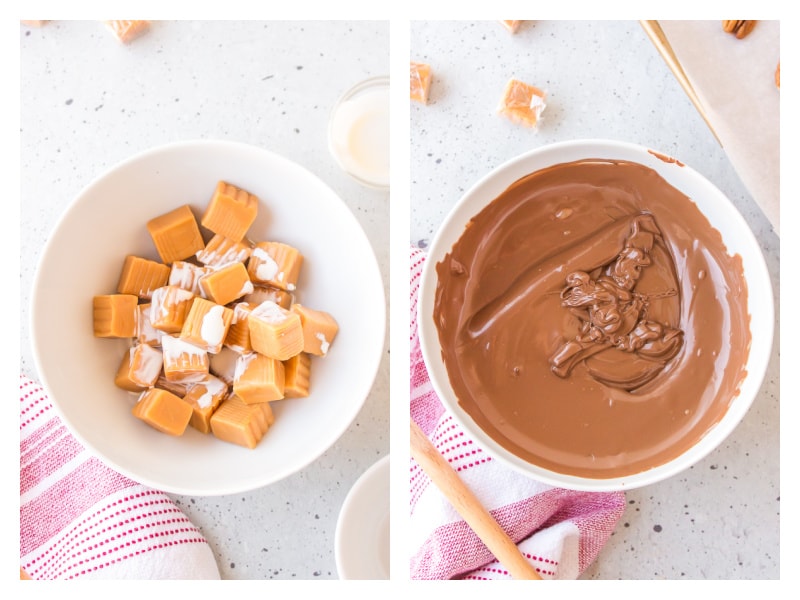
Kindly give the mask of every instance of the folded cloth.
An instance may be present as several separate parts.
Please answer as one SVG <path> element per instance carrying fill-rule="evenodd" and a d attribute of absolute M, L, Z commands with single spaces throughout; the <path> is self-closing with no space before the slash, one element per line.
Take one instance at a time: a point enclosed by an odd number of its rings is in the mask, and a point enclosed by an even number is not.
<path fill-rule="evenodd" d="M 519 474 L 493 460 L 458 424 L 444 408 L 432 388 L 422 357 L 417 328 L 417 306 L 420 278 L 425 258 L 424 251 L 411 247 L 411 417 L 494 517 L 544 579 L 576 579 L 596 557 L 614 529 L 624 510 L 624 493 L 571 491 L 552 487 Z M 410 472 L 411 546 L 411 578 L 419 580 L 460 579 L 511 579 L 509 575 L 412 458 Z"/>
<path fill-rule="evenodd" d="M 92 455 L 71 435 L 55 412 L 46 392 L 39 384 L 20 375 L 20 566 L 31 579 L 48 580 L 79 579 L 220 579 L 218 567 L 206 539 L 164 492 L 148 488 L 110 469 Z"/>

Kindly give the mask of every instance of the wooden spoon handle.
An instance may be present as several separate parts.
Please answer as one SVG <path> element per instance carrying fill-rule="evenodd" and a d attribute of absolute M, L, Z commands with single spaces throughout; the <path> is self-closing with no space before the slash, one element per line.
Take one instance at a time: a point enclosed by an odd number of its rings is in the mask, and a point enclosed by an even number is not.
<path fill-rule="evenodd" d="M 466 486 L 449 464 L 439 453 L 415 422 L 411 419 L 411 442 L 410 447 L 412 456 L 456 510 L 492 553 L 507 570 L 514 579 L 527 580 L 541 580 L 542 578 L 522 554 L 515 544 L 486 509 Z"/>

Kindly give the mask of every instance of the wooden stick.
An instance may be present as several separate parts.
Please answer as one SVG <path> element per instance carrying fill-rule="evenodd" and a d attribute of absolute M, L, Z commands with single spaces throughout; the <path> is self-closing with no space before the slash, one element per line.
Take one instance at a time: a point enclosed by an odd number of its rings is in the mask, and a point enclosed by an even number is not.
<path fill-rule="evenodd" d="M 507 570 L 514 579 L 527 580 L 541 580 L 542 578 L 496 521 L 463 482 L 449 464 L 438 452 L 412 419 L 411 424 L 411 455 L 456 510 L 492 553 Z"/>
<path fill-rule="evenodd" d="M 654 20 L 640 20 L 640 23 L 648 36 L 665 61 L 696 108 L 719 143 L 719 139 L 694 89 L 684 71 L 658 21 Z"/>

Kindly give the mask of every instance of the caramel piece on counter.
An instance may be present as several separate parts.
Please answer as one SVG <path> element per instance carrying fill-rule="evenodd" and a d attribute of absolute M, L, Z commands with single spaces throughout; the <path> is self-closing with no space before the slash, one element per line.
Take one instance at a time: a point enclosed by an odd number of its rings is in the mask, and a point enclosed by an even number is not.
<path fill-rule="evenodd" d="M 236 262 L 246 262 L 251 253 L 251 246 L 247 243 L 240 241 L 234 241 L 216 233 L 203 248 L 196 253 L 197 260 L 207 266 L 212 267 L 217 267 Z"/>
<path fill-rule="evenodd" d="M 138 401 L 134 406 L 132 410 L 133 415 L 159 431 L 174 436 L 181 436 L 185 431 L 192 416 L 192 407 L 178 396 L 166 390 L 155 388 L 151 388 L 141 394 Z"/>
<path fill-rule="evenodd" d="M 545 107 L 545 92 L 536 87 L 512 78 L 507 83 L 498 109 L 499 113 L 516 123 L 533 128 L 538 124 L 541 114 Z"/>
<path fill-rule="evenodd" d="M 241 355 L 238 359 L 232 389 L 234 394 L 247 404 L 266 402 L 282 399 L 284 395 L 285 377 L 284 364 L 280 361 L 254 352 Z"/>
<path fill-rule="evenodd" d="M 192 293 L 179 287 L 166 285 L 153 291 L 150 306 L 150 323 L 153 328 L 168 333 L 176 333 L 180 332 L 186 319 L 195 297 Z"/>
<path fill-rule="evenodd" d="M 296 248 L 280 242 L 259 242 L 253 248 L 247 269 L 251 280 L 255 283 L 268 284 L 283 290 L 295 291 L 304 257 Z"/>
<path fill-rule="evenodd" d="M 205 275 L 210 273 L 214 270 L 207 266 L 201 266 L 185 261 L 176 261 L 172 263 L 168 280 L 168 285 L 176 286 L 191 292 L 196 295 L 201 295 L 201 290 L 199 284 L 199 280 Z"/>
<path fill-rule="evenodd" d="M 284 398 L 294 398 L 307 397 L 310 392 L 310 378 L 311 358 L 309 354 L 302 352 L 283 362 L 285 375 L 284 392 Z"/>
<path fill-rule="evenodd" d="M 115 386 L 133 392 L 140 392 L 154 385 L 162 371 L 162 351 L 147 344 L 138 344 L 128 350 L 123 357 L 115 378 Z"/>
<path fill-rule="evenodd" d="M 234 311 L 227 307 L 202 298 L 195 297 L 180 333 L 180 339 L 202 348 L 211 353 L 219 352 L 226 337 L 234 315 Z"/>
<path fill-rule="evenodd" d="M 226 305 L 240 298 L 244 295 L 252 292 L 254 288 L 244 264 L 237 262 L 221 267 L 202 277 L 199 283 L 202 294 L 207 298 L 221 305 Z"/>
<path fill-rule="evenodd" d="M 289 309 L 300 316 L 303 333 L 303 351 L 310 354 L 321 356 L 325 356 L 338 331 L 338 324 L 332 315 L 326 312 L 312 309 L 296 303 Z"/>
<path fill-rule="evenodd" d="M 150 21 L 146 20 L 105 20 L 104 23 L 114 36 L 122 43 L 129 43 L 149 30 L 150 26 Z"/>
<path fill-rule="evenodd" d="M 174 335 L 165 335 L 162 339 L 162 350 L 164 363 L 163 370 L 165 378 L 171 382 L 194 382 L 203 381 L 209 376 L 209 355 L 206 350 L 183 340 Z"/>
<path fill-rule="evenodd" d="M 132 255 L 128 255 L 124 262 L 117 287 L 117 292 L 121 294 L 133 294 L 144 300 L 150 301 L 153 291 L 166 285 L 169 277 L 170 268 L 166 265 L 155 261 Z"/>
<path fill-rule="evenodd" d="M 513 34 L 517 32 L 522 21 L 520 20 L 500 20 L 499 22 L 511 33 Z"/>
<path fill-rule="evenodd" d="M 251 343 L 253 350 L 266 356 L 282 361 L 294 356 L 303 350 L 304 340 L 302 324 L 298 314 L 285 309 L 270 301 L 265 301 L 252 310 L 248 319 Z"/>
<path fill-rule="evenodd" d="M 47 20 L 21 20 L 20 22 L 24 25 L 28 26 L 29 27 L 40 27 L 44 25 L 44 24 L 48 22 Z"/>
<path fill-rule="evenodd" d="M 410 99 L 425 104 L 428 102 L 430 88 L 432 77 L 432 73 L 430 65 L 423 63 L 411 61 L 410 64 Z"/>
<path fill-rule="evenodd" d="M 214 233 L 221 235 L 235 242 L 240 242 L 244 237 L 247 231 L 257 217 L 259 199 L 245 190 L 224 181 L 219 181 L 213 195 L 201 220 L 201 225 L 205 227 Z"/>
<path fill-rule="evenodd" d="M 209 354 L 209 372 L 223 381 L 229 386 L 233 385 L 236 367 L 236 362 L 241 354 L 226 346 L 224 346 L 217 354 Z"/>
<path fill-rule="evenodd" d="M 112 294 L 110 295 L 98 295 L 93 297 L 93 325 L 95 337 L 112 338 L 127 338 L 136 336 L 136 327 L 138 296 L 131 294 Z"/>
<path fill-rule="evenodd" d="M 242 300 L 254 306 L 268 300 L 272 301 L 284 308 L 289 308 L 293 301 L 292 293 L 273 286 L 254 284 L 254 291 L 243 296 Z"/>
<path fill-rule="evenodd" d="M 214 412 L 227 395 L 228 387 L 223 381 L 210 375 L 206 381 L 190 384 L 186 393 L 183 397 L 184 402 L 188 403 L 192 408 L 192 416 L 189 425 L 202 433 L 207 434 L 211 431 L 210 426 L 210 419 Z"/>
<path fill-rule="evenodd" d="M 247 404 L 234 394 L 221 403 L 210 419 L 211 433 L 220 440 L 246 447 L 251 449 L 255 448 L 275 421 L 274 414 L 268 402 L 252 404 Z"/>
<path fill-rule="evenodd" d="M 136 329 L 135 334 L 137 343 L 148 344 L 152 346 L 161 346 L 161 338 L 165 333 L 153 327 L 150 318 L 152 303 L 146 303 L 137 305 Z"/>
<path fill-rule="evenodd" d="M 250 339 L 248 317 L 254 306 L 247 302 L 239 302 L 233 306 L 233 319 L 223 344 L 239 353 L 246 353 L 252 351 L 252 345 Z"/>
<path fill-rule="evenodd" d="M 149 221 L 145 224 L 163 263 L 168 264 L 191 257 L 204 248 L 204 241 L 194 215 L 189 205 L 184 205 Z"/>

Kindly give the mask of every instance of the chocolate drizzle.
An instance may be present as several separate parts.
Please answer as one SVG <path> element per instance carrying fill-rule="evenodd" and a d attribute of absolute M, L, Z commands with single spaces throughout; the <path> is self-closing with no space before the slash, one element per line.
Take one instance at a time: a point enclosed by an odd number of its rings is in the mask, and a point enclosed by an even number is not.
<path fill-rule="evenodd" d="M 437 266 L 438 283 L 433 314 L 450 382 L 462 407 L 493 439 L 527 461 L 564 473 L 599 478 L 624 476 L 668 462 L 703 436 L 724 414 L 743 377 L 750 337 L 746 290 L 740 256 L 729 256 L 720 236 L 693 202 L 651 169 L 635 163 L 597 159 L 556 165 L 521 178 L 471 220 L 456 244 Z"/>

